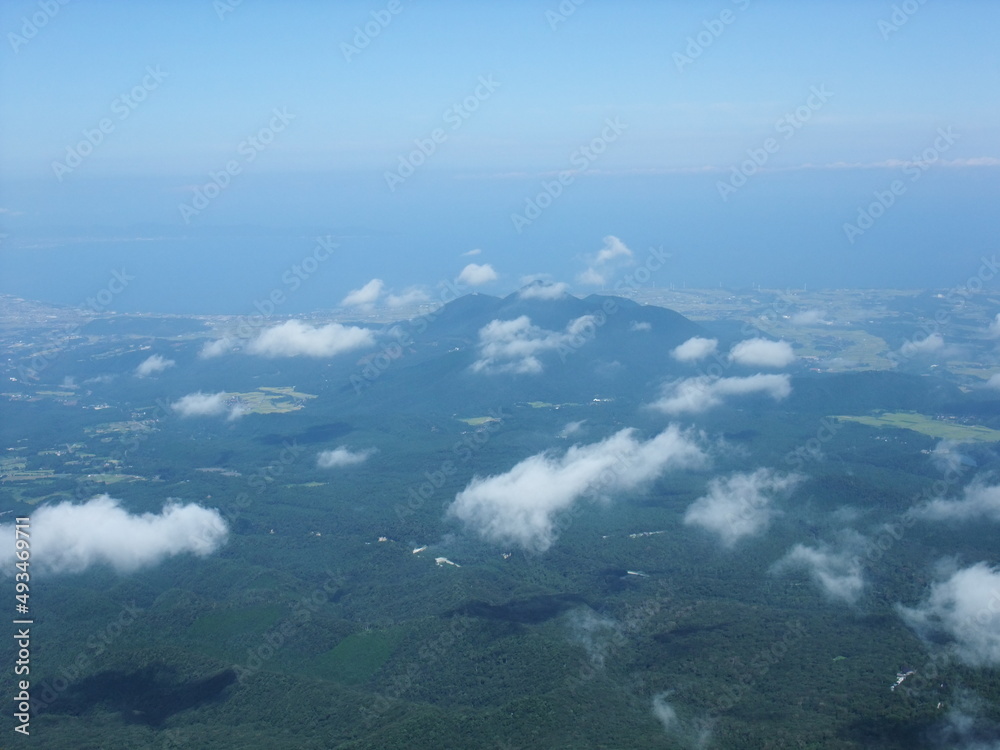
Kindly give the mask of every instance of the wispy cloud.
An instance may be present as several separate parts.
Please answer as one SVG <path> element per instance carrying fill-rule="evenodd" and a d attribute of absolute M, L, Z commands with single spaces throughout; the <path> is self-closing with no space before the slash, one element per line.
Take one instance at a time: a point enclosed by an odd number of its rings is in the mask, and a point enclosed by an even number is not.
<path fill-rule="evenodd" d="M 358 289 L 353 290 L 348 293 L 340 303 L 341 307 L 358 307 L 364 309 L 369 309 L 373 307 L 383 293 L 384 287 L 384 282 L 380 279 L 374 278 Z"/>
<path fill-rule="evenodd" d="M 855 532 L 845 534 L 841 544 L 836 547 L 826 544 L 813 547 L 797 544 L 780 560 L 772 566 L 771 573 L 780 574 L 789 570 L 804 569 L 828 598 L 845 602 L 849 604 L 855 604 L 863 592 L 865 585 L 860 555 L 864 547 L 864 538 Z"/>
<path fill-rule="evenodd" d="M 568 286 L 565 282 L 543 283 L 539 282 L 530 284 L 524 287 L 519 291 L 518 296 L 522 299 L 529 299 L 552 300 L 564 298 L 568 293 Z"/>
<path fill-rule="evenodd" d="M 660 399 L 650 406 L 671 416 L 686 413 L 699 413 L 722 404 L 727 397 L 752 394 L 765 394 L 776 400 L 780 400 L 791 394 L 791 387 L 788 375 L 768 374 L 756 374 L 751 376 L 722 378 L 707 376 L 700 376 L 672 382 L 665 385 Z"/>
<path fill-rule="evenodd" d="M 945 341 L 942 335 L 938 333 L 933 333 L 920 340 L 908 340 L 904 342 L 899 351 L 900 354 L 905 357 L 911 357 L 934 354 L 942 350 L 945 345 Z"/>
<path fill-rule="evenodd" d="M 565 616 L 569 627 L 571 640 L 582 646 L 587 653 L 589 660 L 594 667 L 599 669 L 604 667 L 607 657 L 614 647 L 624 638 L 622 626 L 615 620 L 598 614 L 588 607 L 583 607 L 571 611 Z"/>
<path fill-rule="evenodd" d="M 654 695 L 652 699 L 652 714 L 660 723 L 665 733 L 673 738 L 673 742 L 678 747 L 690 748 L 690 750 L 706 750 L 712 742 L 712 733 L 711 722 L 704 722 L 690 721 L 686 723 L 681 720 L 674 706 L 666 699 L 675 691 L 669 690 Z"/>
<path fill-rule="evenodd" d="M 245 344 L 243 351 L 248 354 L 273 358 L 302 356 L 325 358 L 375 344 L 375 337 L 373 332 L 365 328 L 332 323 L 322 326 L 313 326 L 293 319 L 261 330 Z M 227 335 L 203 345 L 198 356 L 204 358 L 210 358 L 232 353 L 238 345 L 238 340 Z"/>
<path fill-rule="evenodd" d="M 132 514 L 121 507 L 120 501 L 104 494 L 79 505 L 68 502 L 43 506 L 32 512 L 32 568 L 53 573 L 79 573 L 95 565 L 106 564 L 121 572 L 129 572 L 158 564 L 166 558 L 188 553 L 203 557 L 213 553 L 225 542 L 228 532 L 226 523 L 217 511 L 192 504 L 168 503 L 160 513 Z M 13 538 L 13 527 L 0 527 L 4 535 Z M 13 559 L 13 544 L 8 554 Z M 13 569 L 13 560 L 5 569 Z"/>
<path fill-rule="evenodd" d="M 988 703 L 971 691 L 960 687 L 954 689 L 949 704 L 949 709 L 943 721 L 932 727 L 928 733 L 934 748 L 947 748 L 947 750 L 1000 750 L 1000 724 L 988 718 L 989 710 Z"/>
<path fill-rule="evenodd" d="M 847 162 L 843 161 L 820 163 L 807 162 L 781 166 L 764 165 L 758 168 L 759 173 L 806 171 L 878 170 L 899 170 L 917 163 L 908 159 L 886 159 L 872 162 Z M 586 169 L 587 174 L 607 176 L 728 174 L 732 171 L 733 164 L 699 164 L 652 167 L 627 167 L 615 169 Z M 1000 158 L 991 156 L 978 156 L 969 158 L 939 159 L 934 162 L 935 167 L 957 169 L 1000 168 Z M 543 179 L 559 177 L 560 171 L 548 171 L 491 173 L 480 175 L 478 179 L 504 180 L 515 179 Z"/>
<path fill-rule="evenodd" d="M 230 337 L 225 336 L 218 339 L 206 342 L 200 349 L 199 354 L 200 358 L 212 358 L 231 353 L 235 348 L 237 341 Z"/>
<path fill-rule="evenodd" d="M 730 547 L 743 538 L 762 534 L 768 527 L 776 512 L 772 506 L 773 497 L 790 493 L 804 478 L 799 474 L 781 474 L 769 468 L 760 468 L 750 473 L 736 473 L 724 478 L 715 478 L 710 481 L 705 495 L 694 501 L 685 514 L 683 523 L 701 527 L 717 535 L 724 546 Z"/>
<path fill-rule="evenodd" d="M 595 253 L 584 258 L 587 268 L 577 276 L 577 282 L 584 285 L 595 286 L 602 286 L 607 283 L 609 274 L 617 267 L 630 264 L 634 261 L 633 252 L 617 237 L 610 235 L 603 239 L 603 246 Z"/>
<path fill-rule="evenodd" d="M 175 365 L 176 364 L 174 360 L 167 359 L 157 354 L 153 354 L 137 366 L 135 372 L 136 376 L 142 378 L 157 374 Z"/>
<path fill-rule="evenodd" d="M 761 338 L 754 338 L 742 341 L 733 346 L 730 352 L 730 357 L 736 364 L 755 367 L 782 368 L 792 363 L 796 357 L 790 344 L 784 341 L 773 341 Z"/>
<path fill-rule="evenodd" d="M 375 344 L 374 335 L 369 329 L 332 323 L 317 328 L 296 320 L 290 320 L 283 323 L 261 331 L 258 336 L 250 341 L 246 347 L 247 353 L 270 357 L 283 357 L 306 356 L 320 358 L 324 358 Z"/>
<path fill-rule="evenodd" d="M 957 441 L 948 439 L 941 439 L 930 453 L 932 462 L 937 469 L 946 475 L 957 471 L 964 465 L 975 466 L 975 461 L 960 451 L 961 443 Z"/>
<path fill-rule="evenodd" d="M 676 711 L 673 707 L 666 699 L 670 693 L 664 692 L 654 696 L 652 702 L 652 711 L 654 716 L 661 724 L 664 730 L 669 733 L 674 733 L 679 727 L 679 722 Z"/>
<path fill-rule="evenodd" d="M 342 446 L 337 448 L 320 452 L 317 456 L 317 466 L 324 469 L 335 468 L 339 468 L 358 465 L 368 460 L 371 456 L 375 454 L 376 449 L 372 448 L 362 450 L 354 451 Z"/>
<path fill-rule="evenodd" d="M 414 286 L 406 289 L 398 295 L 390 293 L 386 297 L 386 303 L 388 307 L 395 308 L 428 302 L 432 298 L 425 290 L 420 287 Z"/>
<path fill-rule="evenodd" d="M 659 476 L 667 470 L 702 466 L 707 458 L 691 436 L 673 425 L 646 442 L 636 438 L 634 429 L 625 429 L 597 443 L 573 446 L 560 456 L 545 452 L 524 459 L 506 473 L 485 477 L 476 476 L 456 497 L 447 511 L 487 540 L 506 544 L 515 544 L 529 550 L 544 551 L 556 540 L 556 519 L 583 499 L 632 489 Z"/>
<path fill-rule="evenodd" d="M 951 640 L 949 649 L 960 662 L 975 667 L 1000 667 L 1000 571 L 983 562 L 959 570 L 952 561 L 943 561 L 938 568 L 937 581 L 933 583 L 927 597 L 915 607 L 897 606 L 898 610 L 905 623 L 922 637 L 936 640 L 944 636 Z"/>
<path fill-rule="evenodd" d="M 942 498 L 934 499 L 914 510 L 915 516 L 928 520 L 964 522 L 978 520 L 1000 522 L 1000 486 L 990 486 L 980 481 L 975 481 L 963 489 L 962 499 L 950 500 Z"/>
<path fill-rule="evenodd" d="M 687 362 L 694 362 L 702 359 L 714 353 L 717 350 L 718 340 L 696 336 L 689 339 L 671 350 L 671 356 L 678 361 Z"/>
<path fill-rule="evenodd" d="M 807 327 L 810 326 L 815 326 L 828 323 L 824 318 L 824 312 L 818 309 L 812 309 L 808 310 L 802 311 L 793 314 L 790 319 L 792 325 Z"/>
<path fill-rule="evenodd" d="M 994 318 L 989 325 L 987 331 L 988 335 L 992 338 L 1000 338 L 1000 313 L 997 313 Z"/>
<path fill-rule="evenodd" d="M 227 395 L 224 391 L 212 394 L 206 394 L 199 391 L 184 396 L 171 404 L 172 409 L 182 417 L 218 416 L 231 411 L 227 403 Z"/>
<path fill-rule="evenodd" d="M 538 356 L 545 352 L 571 346 L 574 342 L 581 341 L 583 336 L 594 329 L 596 318 L 590 314 L 570 321 L 563 332 L 551 331 L 532 324 L 529 316 L 521 316 L 512 320 L 494 320 L 479 330 L 479 358 L 472 366 L 472 371 L 487 373 L 537 374 L 545 369 Z"/>

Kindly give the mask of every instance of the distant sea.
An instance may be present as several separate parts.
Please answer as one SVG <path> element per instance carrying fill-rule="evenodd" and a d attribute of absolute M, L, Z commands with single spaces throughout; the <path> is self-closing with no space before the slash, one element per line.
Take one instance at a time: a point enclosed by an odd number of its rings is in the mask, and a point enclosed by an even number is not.
<path fill-rule="evenodd" d="M 654 246 L 672 254 L 669 264 L 650 277 L 647 286 L 732 287 L 813 287 L 938 288 L 963 284 L 995 250 L 1000 220 L 990 204 L 1000 185 L 995 169 L 931 168 L 851 244 L 843 229 L 895 179 L 904 178 L 898 170 L 800 170 L 757 175 L 723 201 L 717 183 L 727 175 L 578 175 L 552 201 L 539 197 L 553 177 L 418 174 L 392 192 L 379 175 L 329 177 L 293 175 L 250 177 L 232 187 L 185 226 L 176 205 L 188 197 L 162 180 L 130 178 L 81 180 L 53 198 L 51 181 L 4 187 L 3 201 L 20 212 L 1 216 L 6 237 L 0 245 L 0 292 L 65 305 L 85 305 L 110 284 L 116 272 L 131 277 L 108 307 L 122 312 L 244 314 L 276 290 L 286 293 L 279 310 L 292 314 L 335 307 L 347 293 L 378 277 L 397 294 L 414 284 L 433 289 L 455 278 L 466 263 L 490 263 L 500 277 L 478 291 L 500 295 L 517 288 L 532 273 L 572 283 L 577 294 L 599 290 L 574 283 L 607 234 L 617 236 L 631 248 L 640 265 Z M 335 234 L 338 250 L 320 263 L 305 260 L 315 252 L 317 235 Z M 293 290 L 286 275 L 304 262 L 313 268 Z M 514 213 L 531 219 L 517 232 L 511 217 Z M 611 271 L 609 287 L 630 269 Z"/>

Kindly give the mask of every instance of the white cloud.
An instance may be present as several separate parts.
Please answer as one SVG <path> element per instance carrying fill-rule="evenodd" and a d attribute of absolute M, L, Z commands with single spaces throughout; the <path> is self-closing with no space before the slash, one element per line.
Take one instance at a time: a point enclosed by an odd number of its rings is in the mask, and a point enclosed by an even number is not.
<path fill-rule="evenodd" d="M 586 420 L 580 420 L 567 423 L 563 428 L 559 434 L 559 437 L 564 438 L 572 436 L 580 432 L 585 424 Z"/>
<path fill-rule="evenodd" d="M 790 344 L 784 341 L 773 341 L 761 338 L 755 338 L 742 341 L 733 346 L 730 352 L 731 359 L 738 364 L 757 367 L 782 368 L 792 363 L 796 357 Z"/>
<path fill-rule="evenodd" d="M 659 476 L 666 470 L 701 466 L 705 461 L 705 455 L 695 442 L 674 424 L 647 442 L 636 440 L 634 429 L 624 429 L 600 442 L 587 445 L 573 445 L 561 457 L 545 451 L 525 459 L 503 474 L 485 477 L 475 476 L 466 488 L 457 495 L 448 512 L 487 539 L 505 544 L 516 544 L 528 550 L 543 551 L 549 548 L 557 536 L 557 519 L 585 497 L 596 497 L 632 489 Z"/>
<path fill-rule="evenodd" d="M 464 253 L 462 253 L 462 257 L 472 256 L 476 256 L 482 253 L 481 249 L 476 248 L 468 251 Z"/>
<path fill-rule="evenodd" d="M 135 374 L 138 377 L 145 377 L 159 373 L 176 364 L 174 360 L 167 359 L 157 354 L 153 354 L 136 367 Z"/>
<path fill-rule="evenodd" d="M 370 330 L 354 326 L 345 326 L 338 323 L 331 323 L 324 326 L 314 327 L 294 319 L 261 331 L 246 347 L 247 353 L 270 357 L 291 357 L 295 356 L 330 357 L 345 352 L 374 344 L 374 336 Z"/>
<path fill-rule="evenodd" d="M 227 337 L 223 337 L 216 340 L 207 342 L 203 345 L 200 351 L 199 356 L 203 358 L 211 358 L 230 353 L 234 349 L 235 341 L 231 338 Z"/>
<path fill-rule="evenodd" d="M 660 722 L 665 732 L 672 733 L 679 728 L 679 721 L 675 709 L 665 700 L 670 692 L 664 692 L 653 696 L 652 707 L 653 714 Z"/>
<path fill-rule="evenodd" d="M 623 637 L 623 630 L 620 624 L 614 619 L 602 616 L 596 613 L 592 609 L 581 607 L 568 613 L 566 617 L 570 632 L 571 639 L 581 645 L 587 653 L 590 661 L 595 668 L 603 668 L 607 657 L 616 643 L 620 643 Z"/>
<path fill-rule="evenodd" d="M 519 292 L 520 299 L 532 299 L 549 300 L 560 299 L 566 296 L 568 292 L 568 285 L 564 282 L 558 282 L 554 283 L 536 283 L 523 287 Z"/>
<path fill-rule="evenodd" d="M 607 283 L 607 279 L 605 275 L 592 268 L 588 268 L 577 274 L 576 279 L 577 283 L 589 286 L 603 286 Z"/>
<path fill-rule="evenodd" d="M 376 451 L 372 448 L 356 451 L 352 451 L 345 447 L 339 447 L 337 448 L 320 452 L 317 456 L 317 467 L 326 469 L 346 467 L 360 464 L 368 460 Z"/>
<path fill-rule="evenodd" d="M 645 321 L 631 321 L 629 325 L 629 330 L 633 332 L 643 332 L 652 330 L 652 326 L 649 322 Z"/>
<path fill-rule="evenodd" d="M 804 477 L 794 474 L 781 475 L 769 468 L 760 468 L 751 473 L 736 473 L 724 478 L 714 478 L 709 482 L 707 494 L 694 501 L 685 514 L 684 524 L 699 526 L 718 535 L 724 546 L 731 547 L 742 538 L 762 534 L 768 527 L 775 512 L 771 507 L 773 495 L 788 494 Z"/>
<path fill-rule="evenodd" d="M 344 307 L 359 307 L 365 309 L 371 308 L 383 293 L 384 283 L 381 279 L 375 278 L 367 283 L 361 288 L 350 291 L 346 297 L 339 304 Z"/>
<path fill-rule="evenodd" d="M 400 294 L 389 294 L 386 298 L 386 304 L 391 308 L 397 308 L 426 302 L 430 300 L 428 293 L 419 287 L 409 287 Z"/>
<path fill-rule="evenodd" d="M 609 235 L 604 238 L 604 244 L 593 259 L 594 265 L 602 265 L 618 258 L 633 259 L 633 252 L 617 237 Z"/>
<path fill-rule="evenodd" d="M 896 606 L 905 623 L 922 637 L 927 638 L 944 635 L 951 639 L 950 650 L 959 661 L 974 667 L 1000 667 L 1000 569 L 993 569 L 985 561 L 960 570 L 947 561 L 939 567 L 938 580 L 933 583 L 926 599 L 915 607 Z"/>
<path fill-rule="evenodd" d="M 933 333 L 920 340 L 909 340 L 903 343 L 899 350 L 901 355 L 905 357 L 912 357 L 922 355 L 932 354 L 942 349 L 945 343 L 942 335 L 938 333 Z"/>
<path fill-rule="evenodd" d="M 633 253 L 619 238 L 610 235 L 605 237 L 603 246 L 594 254 L 584 259 L 588 266 L 584 271 L 577 275 L 577 283 L 593 286 L 604 286 L 607 282 L 607 273 L 617 266 L 633 263 Z"/>
<path fill-rule="evenodd" d="M 294 319 L 261 330 L 245 344 L 244 353 L 269 357 L 292 357 L 296 356 L 329 357 L 355 349 L 373 345 L 375 341 L 374 334 L 368 329 L 356 326 L 345 326 L 338 323 L 332 323 L 322 326 L 313 326 Z M 231 353 L 235 350 L 237 341 L 228 336 L 203 344 L 199 357 L 209 358 Z"/>
<path fill-rule="evenodd" d="M 224 543 L 228 533 L 226 523 L 217 511 L 192 504 L 168 503 L 159 514 L 146 513 L 135 515 L 120 507 L 120 501 L 103 494 L 79 505 L 68 502 L 43 506 L 33 511 L 31 529 L 32 569 L 56 573 L 77 573 L 99 564 L 108 564 L 120 572 L 128 572 L 158 564 L 168 557 L 189 553 L 203 557 L 212 553 Z M 5 537 L 13 538 L 13 527 L 0 527 Z M 12 560 L 4 567 L 7 571 L 13 568 Z M 13 558 L 13 548 L 11 544 L 9 555 Z"/>
<path fill-rule="evenodd" d="M 170 405 L 181 417 L 214 416 L 220 415 L 230 410 L 226 403 L 227 395 L 224 391 L 213 394 L 207 394 L 200 392 L 187 394 Z"/>
<path fill-rule="evenodd" d="M 994 318 L 989 325 L 988 330 L 988 335 L 993 338 L 1000 337 L 1000 312 Z"/>
<path fill-rule="evenodd" d="M 964 488 L 962 500 L 948 500 L 940 498 L 928 502 L 915 510 L 915 516 L 929 520 L 954 521 L 969 521 L 981 519 L 1000 523 L 1000 486 L 989 486 L 977 480 Z"/>
<path fill-rule="evenodd" d="M 470 263 L 463 268 L 456 280 L 460 283 L 472 286 L 479 286 L 496 280 L 498 276 L 496 272 L 490 264 L 481 264 Z"/>
<path fill-rule="evenodd" d="M 864 540 L 859 534 L 854 532 L 845 535 L 844 542 L 838 550 L 828 545 L 811 547 L 798 543 L 780 560 L 772 566 L 771 571 L 777 574 L 792 569 L 805 569 L 829 599 L 843 601 L 849 604 L 855 604 L 863 591 L 865 584 L 859 553 L 863 550 Z"/>
<path fill-rule="evenodd" d="M 790 321 L 792 325 L 805 327 L 814 326 L 827 323 L 823 317 L 823 311 L 816 309 L 801 311 L 796 313 L 791 316 Z"/>
<path fill-rule="evenodd" d="M 992 375 L 988 380 L 985 385 L 989 388 L 1000 389 L 1000 372 Z"/>
<path fill-rule="evenodd" d="M 472 371 L 490 373 L 539 374 L 544 368 L 538 355 L 544 352 L 569 348 L 575 349 L 594 337 L 596 328 L 596 318 L 591 314 L 569 321 L 564 332 L 551 331 L 532 324 L 528 316 L 521 316 L 512 320 L 493 320 L 479 331 L 479 358 L 472 366 Z"/>
<path fill-rule="evenodd" d="M 720 405 L 726 397 L 759 393 L 768 395 L 775 400 L 780 400 L 788 396 L 791 392 L 789 375 L 765 374 L 756 374 L 751 376 L 741 377 L 718 378 L 709 376 L 700 376 L 676 381 L 665 386 L 662 397 L 650 406 L 670 415 L 686 413 L 698 413 Z"/>
<path fill-rule="evenodd" d="M 958 450 L 963 443 L 948 439 L 941 439 L 930 453 L 932 462 L 937 469 L 946 475 L 960 470 L 963 464 L 968 465 L 975 465 L 973 460 Z"/>
<path fill-rule="evenodd" d="M 988 713 L 988 704 L 978 694 L 960 687 L 953 690 L 949 702 L 949 709 L 943 723 L 936 724 L 931 730 L 929 738 L 935 748 L 946 748 L 950 750 L 1000 750 L 1000 725 L 983 715 Z"/>
<path fill-rule="evenodd" d="M 696 336 L 689 339 L 673 349 L 671 352 L 671 356 L 679 361 L 688 362 L 694 362 L 712 354 L 716 351 L 718 343 L 717 339 L 711 339 Z"/>

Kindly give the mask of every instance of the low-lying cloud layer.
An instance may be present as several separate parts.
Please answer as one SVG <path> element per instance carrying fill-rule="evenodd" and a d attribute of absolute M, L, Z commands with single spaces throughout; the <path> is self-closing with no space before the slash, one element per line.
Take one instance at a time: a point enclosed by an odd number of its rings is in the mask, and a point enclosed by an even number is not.
<path fill-rule="evenodd" d="M 956 569 L 954 564 L 946 563 L 939 568 L 939 580 L 933 583 L 926 599 L 915 607 L 898 606 L 898 610 L 905 623 L 923 638 L 946 636 L 953 641 L 949 647 L 958 660 L 972 667 L 1000 667 L 1000 569 L 994 569 L 983 561 L 967 568 Z"/>
<path fill-rule="evenodd" d="M 141 378 L 157 374 L 175 365 L 176 364 L 174 360 L 167 359 L 157 354 L 153 354 L 137 366 L 135 371 L 135 375 Z"/>
<path fill-rule="evenodd" d="M 228 532 L 226 523 L 217 511 L 192 504 L 183 505 L 176 503 L 167 504 L 160 513 L 131 514 L 120 506 L 120 501 L 105 494 L 78 505 L 68 502 L 43 506 L 32 512 L 31 544 L 32 548 L 32 569 L 53 573 L 78 573 L 98 564 L 108 564 L 120 572 L 128 572 L 158 564 L 168 557 L 189 553 L 204 557 L 214 552 L 225 542 Z M 0 529 L 5 537 L 13 538 L 13 528 L 8 526 Z M 4 567 L 12 570 L 13 563 Z"/>
<path fill-rule="evenodd" d="M 969 457 L 960 451 L 962 443 L 948 439 L 941 439 L 930 453 L 932 462 L 937 469 L 946 475 L 959 471 L 963 465 L 974 466 L 975 462 Z"/>
<path fill-rule="evenodd" d="M 784 341 L 773 341 L 762 338 L 755 338 L 742 341 L 734 345 L 730 352 L 730 358 L 737 364 L 754 367 L 782 368 L 792 363 L 796 357 L 790 344 Z"/>
<path fill-rule="evenodd" d="M 623 627 L 616 620 L 598 614 L 588 607 L 583 607 L 569 612 L 566 617 L 571 639 L 584 648 L 592 665 L 599 669 L 604 667 L 606 659 L 615 647 L 620 647 L 624 641 Z"/>
<path fill-rule="evenodd" d="M 750 473 L 737 473 L 725 478 L 714 478 L 709 483 L 706 495 L 699 498 L 689 507 L 684 517 L 684 523 L 701 527 L 717 535 L 725 547 L 730 547 L 743 538 L 762 534 L 768 527 L 776 512 L 772 507 L 772 497 L 790 493 L 804 477 L 796 474 L 783 475 L 768 468 L 760 468 Z"/>
<path fill-rule="evenodd" d="M 828 322 L 824 318 L 823 311 L 816 309 L 810 309 L 792 314 L 790 320 L 793 325 L 806 327 L 815 326 L 822 324 L 828 326 Z"/>
<path fill-rule="evenodd" d="M 673 349 L 670 355 L 678 361 L 687 362 L 694 362 L 702 359 L 712 354 L 717 350 L 718 340 L 695 336 L 689 339 Z"/>
<path fill-rule="evenodd" d="M 772 566 L 771 572 L 777 574 L 790 570 L 804 569 L 829 599 L 855 604 L 863 592 L 865 585 L 859 553 L 863 549 L 864 540 L 860 535 L 853 533 L 845 538 L 844 544 L 838 549 L 826 544 L 815 547 L 797 544 L 780 560 Z"/>
<path fill-rule="evenodd" d="M 412 286 L 405 289 L 399 295 L 392 293 L 388 294 L 385 299 L 387 307 L 396 308 L 419 304 L 430 301 L 431 297 L 425 290 L 418 286 Z"/>
<path fill-rule="evenodd" d="M 522 299 L 528 299 L 551 300 L 560 299 L 567 296 L 569 287 L 565 282 L 555 282 L 551 283 L 533 283 L 524 287 L 519 291 L 518 296 Z"/>
<path fill-rule="evenodd" d="M 375 336 L 369 329 L 332 323 L 322 326 L 312 326 L 297 320 L 293 319 L 262 330 L 247 342 L 244 348 L 245 353 L 272 358 L 303 356 L 325 358 L 375 344 Z M 228 337 L 224 337 L 204 344 L 200 352 L 201 358 L 209 358 L 231 353 L 237 344 L 238 340 Z"/>
<path fill-rule="evenodd" d="M 586 420 L 581 420 L 577 421 L 568 422 L 559 433 L 559 437 L 564 438 L 570 437 L 578 433 L 582 430 Z"/>
<path fill-rule="evenodd" d="M 377 451 L 372 448 L 357 451 L 353 451 L 344 446 L 320 452 L 317 456 L 317 467 L 325 469 L 352 466 L 360 464 L 368 460 Z"/>
<path fill-rule="evenodd" d="M 503 544 L 516 544 L 527 550 L 544 551 L 551 546 L 557 535 L 556 524 L 558 517 L 586 497 L 594 498 L 632 489 L 659 476 L 667 470 L 702 466 L 706 457 L 696 442 L 676 426 L 672 425 L 645 443 L 635 437 L 635 430 L 626 428 L 598 443 L 572 446 L 561 457 L 545 451 L 525 459 L 503 474 L 485 477 L 476 476 L 456 497 L 448 512 L 486 539 Z"/>
<path fill-rule="evenodd" d="M 228 413 L 230 419 L 240 416 L 243 412 L 236 406 L 230 407 L 227 403 L 227 395 L 224 391 L 212 394 L 206 394 L 199 391 L 191 394 L 187 394 L 171 404 L 172 409 L 182 417 L 217 416 Z"/>
<path fill-rule="evenodd" d="M 962 499 L 956 500 L 948 500 L 941 498 L 930 501 L 916 510 L 915 514 L 919 517 L 928 520 L 951 521 L 962 521 L 983 520 L 1000 522 L 1000 486 L 992 486 L 976 481 L 964 488 Z"/>
<path fill-rule="evenodd" d="M 544 367 L 538 355 L 548 351 L 577 348 L 594 335 L 596 328 L 596 318 L 589 314 L 570 321 L 563 332 L 547 330 L 533 324 L 528 316 L 523 315 L 513 320 L 493 320 L 479 331 L 479 358 L 472 366 L 473 371 L 489 373 L 536 374 L 543 372 Z"/>
<path fill-rule="evenodd" d="M 306 356 L 320 358 L 331 357 L 344 352 L 374 344 L 374 335 L 370 330 L 354 326 L 346 326 L 336 323 L 314 327 L 297 320 L 290 320 L 262 331 L 259 335 L 250 341 L 246 348 L 247 353 L 268 357 L 285 357 Z"/>
<path fill-rule="evenodd" d="M 756 374 L 751 376 L 722 378 L 710 376 L 698 376 L 668 383 L 664 388 L 662 397 L 650 406 L 672 416 L 685 413 L 699 413 L 722 404 L 727 397 L 752 394 L 765 394 L 776 400 L 780 400 L 791 394 L 790 376 L 782 374 Z"/>
<path fill-rule="evenodd" d="M 944 348 L 945 344 L 943 336 L 938 333 L 933 333 L 920 340 L 907 340 L 900 348 L 899 353 L 904 357 L 912 357 L 937 353 Z"/>
<path fill-rule="evenodd" d="M 652 702 L 652 711 L 654 716 L 661 724 L 665 732 L 673 733 L 679 729 L 679 722 L 676 711 L 671 704 L 667 702 L 668 692 L 665 692 L 654 695 Z"/>

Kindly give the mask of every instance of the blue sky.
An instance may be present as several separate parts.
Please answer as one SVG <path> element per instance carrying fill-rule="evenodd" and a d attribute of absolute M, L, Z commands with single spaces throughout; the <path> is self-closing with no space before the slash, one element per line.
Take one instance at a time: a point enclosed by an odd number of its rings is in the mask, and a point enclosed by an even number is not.
<path fill-rule="evenodd" d="M 858 285 L 928 285 L 946 269 L 934 252 L 945 241 L 967 253 L 966 265 L 987 250 L 997 225 L 981 209 L 996 192 L 1000 136 L 996 32 L 1000 7 L 988 2 L 616 2 L 373 2 L 66 2 L 51 1 L 1 6 L 0 203 L 8 276 L 20 278 L 28 261 L 11 257 L 54 227 L 124 227 L 145 223 L 178 230 L 251 224 L 290 229 L 357 227 L 384 240 L 383 268 L 354 259 L 343 267 L 346 287 L 397 272 L 398 283 L 430 283 L 451 273 L 462 252 L 480 246 L 511 289 L 525 273 L 545 272 L 568 279 L 609 234 L 622 237 L 639 256 L 647 245 L 668 244 L 687 264 L 674 280 L 706 285 L 718 277 L 719 262 L 735 271 L 723 283 L 786 283 L 785 272 L 821 283 L 829 253 L 857 254 L 860 242 L 879 252 L 854 265 Z M 906 194 L 864 235 L 848 242 L 843 227 L 896 179 L 905 180 Z M 580 168 L 540 218 L 517 231 L 513 219 L 560 171 Z M 235 167 L 224 189 L 195 214 L 180 209 L 229 165 Z M 934 157 L 919 182 L 908 182 L 906 161 Z M 362 48 L 347 49 L 366 25 L 379 33 Z M 73 163 L 87 132 L 94 141 L 104 122 L 99 145 Z M 756 154 L 762 165 L 747 164 L 746 185 L 731 171 Z M 915 251 L 929 261 L 927 279 L 911 267 Z M 752 267 L 736 273 L 736 255 L 753 258 Z M 937 206 L 936 224 L 913 229 Z M 778 231 L 775 224 L 803 222 L 801 231 Z M 790 255 L 796 268 L 779 268 L 778 260 Z M 803 241 L 818 251 L 803 255 Z"/>

